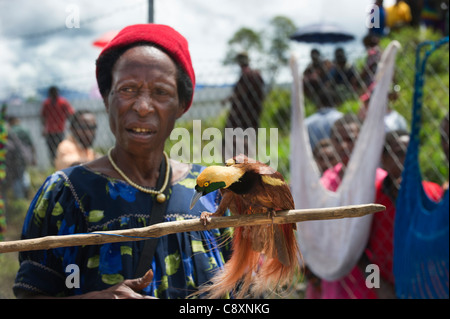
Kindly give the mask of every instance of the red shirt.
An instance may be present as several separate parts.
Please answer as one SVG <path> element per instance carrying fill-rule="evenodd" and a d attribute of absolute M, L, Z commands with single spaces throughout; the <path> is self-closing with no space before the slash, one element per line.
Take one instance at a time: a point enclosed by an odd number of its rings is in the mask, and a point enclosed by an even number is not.
<path fill-rule="evenodd" d="M 70 104 L 66 99 L 62 97 L 58 97 L 55 104 L 49 97 L 43 102 L 43 106 L 41 111 L 41 115 L 44 120 L 45 133 L 49 134 L 56 133 L 61 133 L 65 131 L 65 124 L 66 120 L 70 115 L 74 114 L 74 110 Z"/>

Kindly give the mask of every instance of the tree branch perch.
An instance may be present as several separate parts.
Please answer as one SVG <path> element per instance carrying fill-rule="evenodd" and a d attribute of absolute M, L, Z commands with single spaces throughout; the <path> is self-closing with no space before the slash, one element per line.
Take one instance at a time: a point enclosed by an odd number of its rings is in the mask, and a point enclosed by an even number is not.
<path fill-rule="evenodd" d="M 104 231 L 82 234 L 51 236 L 22 240 L 0 242 L 0 253 L 39 250 L 45 250 L 54 248 L 87 245 L 96 245 L 117 242 L 138 241 L 170 234 L 192 231 L 196 231 L 220 228 L 270 224 L 282 224 L 316 220 L 324 220 L 359 217 L 385 210 L 385 206 L 376 204 L 345 206 L 329 208 L 313 209 L 291 210 L 279 211 L 273 219 L 266 214 L 259 214 L 219 217 L 213 217 L 208 225 L 204 226 L 199 219 L 194 219 L 161 223 L 145 227 L 112 231 Z"/>

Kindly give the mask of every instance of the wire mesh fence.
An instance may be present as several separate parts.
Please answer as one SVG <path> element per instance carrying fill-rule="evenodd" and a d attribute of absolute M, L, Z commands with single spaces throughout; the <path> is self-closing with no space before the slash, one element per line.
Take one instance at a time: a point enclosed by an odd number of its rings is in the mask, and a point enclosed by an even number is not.
<path fill-rule="evenodd" d="M 6 177 L 3 183 L 3 195 L 9 202 L 19 197 L 29 201 L 46 176 L 55 170 L 55 162 L 46 141 L 42 116 L 43 101 L 18 101 L 8 105 L 4 111 L 7 117 L 9 134 L 5 168 Z M 363 52 L 356 54 L 337 50 L 335 56 L 324 56 L 319 64 L 323 71 L 320 75 L 304 63 L 305 77 L 304 85 L 306 97 L 305 109 L 307 118 L 317 113 L 333 110 L 341 117 L 348 113 L 353 114 L 362 122 L 372 88 L 370 80 L 375 72 L 370 60 L 376 52 Z M 211 140 L 203 134 L 207 128 L 218 128 L 224 138 L 225 127 L 239 127 L 226 122 L 234 104 L 230 99 L 240 75 L 234 67 L 218 69 L 203 68 L 196 71 L 198 78 L 204 79 L 206 84 L 197 86 L 193 105 L 190 111 L 177 121 L 176 127 L 186 129 L 192 138 L 186 141 L 191 152 L 184 160 L 193 163 L 196 154 L 200 154 Z M 448 142 L 448 125 L 445 133 L 441 128 L 441 123 L 448 111 L 449 99 L 448 76 L 448 45 L 431 58 L 426 71 L 423 118 L 421 168 L 425 179 L 442 186 L 448 179 L 448 161 L 441 145 Z M 272 71 L 256 63 L 250 66 L 259 69 L 265 82 L 263 102 L 260 109 L 239 113 L 238 117 L 244 121 L 248 115 L 250 122 L 256 119 L 258 128 L 266 129 L 266 153 L 275 153 L 277 158 L 277 169 L 289 180 L 290 144 L 297 142 L 290 139 L 291 81 L 287 80 L 273 81 Z M 385 127 L 379 130 L 395 131 L 399 129 L 410 130 L 414 74 L 416 40 L 402 42 L 402 49 L 398 56 L 394 82 L 388 101 L 389 112 L 386 117 Z M 101 98 L 85 99 L 67 99 L 74 111 L 88 110 L 96 116 L 95 135 L 92 145 L 97 155 L 105 154 L 114 143 L 115 139 L 109 128 L 108 114 Z M 321 127 L 314 144 L 313 152 L 322 172 L 341 161 L 343 156 L 335 146 L 345 139 L 338 133 L 333 135 L 332 125 L 336 118 L 325 127 Z M 247 110 L 254 106 L 250 101 L 256 96 L 254 83 L 246 87 L 249 92 L 241 97 L 242 102 L 239 107 Z M 401 172 L 402 168 L 402 155 L 405 149 L 396 152 L 391 144 L 384 149 Z M 75 132 L 68 117 L 64 125 L 64 137 L 73 136 Z M 170 137 L 166 147 L 169 152 L 180 141 L 175 137 Z M 200 141 L 197 145 L 193 141 L 196 129 L 200 130 Z M 270 144 L 270 134 L 276 134 L 276 143 Z M 288 73 L 288 67 L 280 67 L 279 73 Z M 215 158 L 217 162 L 223 161 L 224 153 Z M 398 140 L 403 134 L 395 133 L 393 139 Z M 310 62 L 310 56 L 304 56 L 301 60 Z M 211 165 L 200 157 L 200 163 Z M 336 61 L 342 61 L 341 67 L 337 66 Z M 248 124 L 243 130 L 253 126 Z M 388 231 L 385 236 L 391 235 Z"/>
<path fill-rule="evenodd" d="M 370 83 L 364 80 L 364 76 L 373 77 L 374 68 L 365 70 L 366 63 L 369 58 L 368 53 L 362 52 L 350 61 L 346 61 L 343 68 L 335 68 L 334 56 L 322 57 L 322 80 L 311 79 L 318 74 L 311 74 L 311 68 L 304 64 L 305 72 L 306 118 L 316 112 L 321 106 L 334 108 L 342 114 L 349 113 L 360 115 L 364 113 L 364 106 L 370 96 Z M 445 166 L 444 153 L 438 151 L 441 147 L 439 128 L 440 121 L 448 107 L 448 63 L 445 63 L 445 48 L 443 53 L 432 58 L 427 68 L 427 84 L 425 90 L 424 121 L 428 129 L 424 130 L 424 140 L 432 152 L 423 156 L 423 170 L 426 178 L 441 184 L 447 179 L 448 171 Z M 176 127 L 185 127 L 192 132 L 193 121 L 201 120 L 202 131 L 210 127 L 215 127 L 222 131 L 227 125 L 227 118 L 231 108 L 231 102 L 224 102 L 233 92 L 234 83 L 240 78 L 235 68 L 230 67 L 213 70 L 205 69 L 197 71 L 197 77 L 204 79 L 210 84 L 197 86 L 193 106 L 177 123 Z M 239 114 L 243 121 L 252 121 L 243 117 L 258 117 L 260 128 L 277 128 L 277 142 L 278 169 L 289 179 L 290 111 L 290 95 L 291 85 L 288 81 L 269 83 L 270 71 L 262 66 L 258 68 L 266 81 L 264 91 L 265 96 L 262 109 Z M 20 101 L 7 105 L 6 114 L 13 126 L 21 129 L 19 135 L 28 135 L 27 141 L 34 149 L 34 160 L 26 159 L 27 170 L 48 171 L 54 169 L 54 161 L 43 134 L 42 101 Z M 414 52 L 417 42 L 402 43 L 402 51 L 399 55 L 394 83 L 389 102 L 389 110 L 405 120 L 406 126 L 402 124 L 396 128 L 409 129 L 414 81 Z M 109 129 L 108 117 L 101 97 L 92 99 L 70 99 L 69 102 L 74 110 L 88 110 L 96 116 L 97 126 L 92 147 L 100 154 L 104 154 L 106 150 L 114 144 L 114 137 Z M 10 177 L 16 175 L 17 165 L 21 152 L 9 152 L 6 171 Z M 245 100 L 239 107 L 250 109 L 254 85 L 248 94 L 241 97 Z M 35 188 L 43 182 L 42 178 L 25 181 Z M 327 169 L 333 162 L 332 157 L 319 158 L 326 164 L 322 169 Z M 66 136 L 71 135 L 69 122 L 67 119 L 64 130 Z M 329 136 L 330 126 L 323 132 L 318 132 L 319 136 Z M 172 138 L 168 142 L 167 150 L 179 140 Z M 192 162 L 194 153 L 201 150 L 194 149 L 186 160 Z M 302 57 L 301 61 L 308 61 L 310 57 Z M 12 183 L 8 182 L 6 189 L 12 188 Z M 202 140 L 202 147 L 209 141 Z M 339 155 L 333 149 L 334 157 Z M 286 72 L 287 66 L 280 71 Z M 189 140 L 191 148 L 193 143 Z"/>

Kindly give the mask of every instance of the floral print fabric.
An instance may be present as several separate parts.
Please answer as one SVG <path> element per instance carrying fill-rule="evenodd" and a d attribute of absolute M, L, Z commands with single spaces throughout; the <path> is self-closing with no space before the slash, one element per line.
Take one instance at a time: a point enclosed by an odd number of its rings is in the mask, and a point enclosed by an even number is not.
<path fill-rule="evenodd" d="M 154 196 L 139 191 L 123 181 L 102 175 L 82 166 L 75 166 L 49 176 L 32 201 L 25 220 L 22 239 L 54 235 L 63 235 L 143 227 L 148 226 L 149 219 Z M 18 255 L 21 263 L 16 279 L 14 291 L 21 289 L 52 296 L 69 296 L 108 288 L 134 276 L 144 241 L 132 241 L 99 245 L 67 247 L 46 250 L 23 252 Z M 184 298 L 196 291 L 198 286 L 208 281 L 217 269 L 221 268 L 228 254 L 230 229 L 221 229 L 171 234 L 159 238 L 155 254 L 151 265 L 154 275 L 153 281 L 142 293 L 161 298 Z M 198 218 L 202 211 L 214 212 L 220 199 L 217 191 L 202 197 L 193 209 L 189 211 L 189 204 L 194 191 L 196 178 L 203 168 L 197 165 L 192 165 L 188 174 L 171 186 L 165 218 L 165 222 L 170 221 Z M 72 263 L 80 268 L 80 288 L 68 288 L 65 281 L 70 272 L 65 271 Z"/>

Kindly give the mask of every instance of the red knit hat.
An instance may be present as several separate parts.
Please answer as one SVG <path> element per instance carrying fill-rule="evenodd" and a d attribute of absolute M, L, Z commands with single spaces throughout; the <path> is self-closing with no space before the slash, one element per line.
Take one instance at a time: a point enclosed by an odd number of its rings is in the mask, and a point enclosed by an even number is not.
<path fill-rule="evenodd" d="M 172 28 L 166 25 L 154 24 L 136 24 L 124 28 L 107 44 L 100 54 L 101 56 L 110 50 L 115 49 L 139 42 L 146 42 L 153 43 L 165 50 L 184 70 L 192 81 L 193 88 L 195 88 L 195 75 L 192 64 L 187 41 L 182 35 Z M 190 108 L 193 98 L 193 93 L 190 102 L 186 107 L 185 112 Z M 98 67 L 96 71 L 98 78 Z"/>

